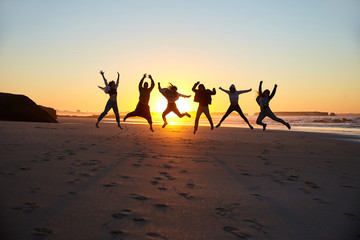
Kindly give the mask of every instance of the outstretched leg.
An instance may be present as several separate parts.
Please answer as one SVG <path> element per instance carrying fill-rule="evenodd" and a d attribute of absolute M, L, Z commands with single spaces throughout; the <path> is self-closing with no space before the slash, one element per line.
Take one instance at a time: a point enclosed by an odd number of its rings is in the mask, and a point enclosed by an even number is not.
<path fill-rule="evenodd" d="M 208 106 L 206 106 L 206 107 L 203 111 L 209 122 L 211 126 L 211 130 L 215 129 L 214 128 L 213 122 L 210 114 Z"/>
<path fill-rule="evenodd" d="M 112 105 L 113 110 L 116 118 L 117 123 L 119 128 L 122 129 L 121 125 L 120 124 L 120 118 L 118 110 L 117 102 L 113 102 Z"/>
<path fill-rule="evenodd" d="M 222 122 L 226 119 L 231 112 L 234 111 L 234 107 L 231 105 L 230 105 L 227 111 L 224 115 L 220 121 L 217 125 L 216 128 L 220 127 Z"/>
<path fill-rule="evenodd" d="M 162 127 L 163 128 L 165 128 L 168 123 L 167 124 L 166 115 L 169 114 L 172 110 L 168 108 L 170 107 L 167 107 L 163 113 L 162 116 L 162 120 L 163 118 L 164 123 Z"/>
<path fill-rule="evenodd" d="M 177 107 L 176 104 L 173 110 L 172 110 L 177 116 L 181 118 L 185 116 L 189 117 L 190 118 L 191 117 L 189 113 L 185 112 L 186 113 L 180 113 L 180 112 Z"/>
<path fill-rule="evenodd" d="M 152 119 L 149 111 L 149 116 L 144 117 L 148 122 L 150 126 L 150 129 L 153 133 L 154 131 L 152 127 Z"/>
<path fill-rule="evenodd" d="M 141 114 L 142 116 L 143 117 L 147 120 L 150 126 L 150 129 L 153 133 L 154 131 L 152 127 L 152 119 L 149 106 L 147 104 L 147 108 L 145 109 L 143 114 Z"/>
<path fill-rule="evenodd" d="M 250 129 L 254 129 L 253 128 L 246 117 L 243 113 L 239 105 L 237 105 L 235 109 L 235 112 L 236 110 L 239 114 L 248 125 L 250 128 Z"/>
<path fill-rule="evenodd" d="M 99 117 L 97 123 L 96 122 L 96 127 L 99 128 L 99 126 L 98 126 L 100 121 L 105 117 L 108 112 L 112 107 L 110 100 L 109 99 L 106 105 L 104 110 Z"/>
<path fill-rule="evenodd" d="M 260 112 L 258 117 L 256 121 L 257 124 L 263 126 L 263 131 L 267 130 L 266 129 L 267 124 L 263 123 L 262 120 L 266 117 L 265 113 L 261 112 Z"/>
<path fill-rule="evenodd" d="M 128 113 L 124 118 L 124 122 L 125 122 L 127 118 L 137 116 L 137 115 L 136 111 L 135 111 Z"/>
<path fill-rule="evenodd" d="M 201 106 L 199 106 L 197 111 L 195 120 L 194 131 L 193 133 L 195 134 L 198 129 L 198 126 L 200 117 L 203 112 L 203 110 Z"/>
<path fill-rule="evenodd" d="M 289 129 L 291 129 L 291 128 L 290 124 L 284 121 L 283 119 L 276 117 L 276 115 L 269 109 L 267 114 L 269 118 L 271 118 L 273 120 L 283 124 L 284 125 Z"/>

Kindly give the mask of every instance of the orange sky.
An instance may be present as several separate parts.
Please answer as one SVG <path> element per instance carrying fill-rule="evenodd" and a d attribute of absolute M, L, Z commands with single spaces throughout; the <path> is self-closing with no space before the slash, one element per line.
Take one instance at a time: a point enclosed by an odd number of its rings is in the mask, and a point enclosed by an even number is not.
<path fill-rule="evenodd" d="M 0 27 L 1 31 L 0 46 L 0 88 L 2 92 L 25 94 L 39 104 L 62 110 L 102 112 L 108 97 L 96 86 L 104 84 L 98 71 L 103 70 L 109 80 L 115 79 L 117 70 L 121 75 L 118 99 L 120 112 L 128 112 L 135 108 L 138 97 L 137 85 L 144 73 L 149 73 L 165 87 L 169 81 L 176 85 L 181 93 L 193 95 L 191 88 L 196 81 L 201 81 L 207 88 L 218 87 L 228 88 L 233 83 L 240 90 L 252 88 L 252 92 L 241 95 L 239 103 L 244 112 L 251 114 L 258 111 L 255 99 L 259 81 L 264 80 L 264 88 L 272 89 L 275 82 L 279 85 L 276 96 L 271 103 L 272 111 L 323 111 L 341 113 L 360 112 L 360 56 L 358 26 L 360 1 L 301 1 L 297 2 L 281 1 L 274 3 L 267 1 L 183 1 L 179 2 L 159 1 L 108 1 L 104 3 L 87 0 L 85 5 L 80 1 L 45 2 L 41 1 L 8 1 L 0 1 Z M 212 112 L 225 112 L 229 104 L 228 96 L 219 90 L 217 95 L 213 97 Z M 155 87 L 151 96 L 150 105 L 152 111 L 161 111 L 162 96 Z M 197 106 L 191 97 L 182 105 L 187 110 L 196 111 Z"/>

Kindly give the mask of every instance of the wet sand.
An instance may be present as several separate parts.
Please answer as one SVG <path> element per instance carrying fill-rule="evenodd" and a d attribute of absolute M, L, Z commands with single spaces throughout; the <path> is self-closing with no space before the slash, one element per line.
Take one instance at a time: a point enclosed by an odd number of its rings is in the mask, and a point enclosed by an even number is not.
<path fill-rule="evenodd" d="M 192 132 L 193 127 L 169 125 L 164 129 L 157 125 L 153 134 L 146 125 L 122 124 L 124 130 L 117 129 L 116 124 L 101 123 L 99 129 L 95 128 L 96 119 L 60 118 L 58 124 L 11 122 L 0 122 L 0 177 L 1 239 L 210 239 L 359 239 L 360 213 L 360 143 L 349 136 L 332 134 L 271 130 L 271 125 L 265 133 L 261 129 L 231 128 L 221 127 L 212 131 L 207 127 L 200 127 L 195 136 Z"/>

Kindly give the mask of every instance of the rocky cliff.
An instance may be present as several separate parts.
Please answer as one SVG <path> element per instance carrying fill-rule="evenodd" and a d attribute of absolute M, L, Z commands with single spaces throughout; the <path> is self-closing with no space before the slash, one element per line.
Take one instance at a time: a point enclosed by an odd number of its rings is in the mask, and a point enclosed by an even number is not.
<path fill-rule="evenodd" d="M 56 110 L 49 108 L 46 110 L 42 107 L 38 105 L 26 96 L 6 93 L 0 93 L 0 120 L 7 121 L 21 121 L 38 122 L 42 122 L 57 123 L 56 116 Z M 48 111 L 53 113 L 50 115 Z"/>

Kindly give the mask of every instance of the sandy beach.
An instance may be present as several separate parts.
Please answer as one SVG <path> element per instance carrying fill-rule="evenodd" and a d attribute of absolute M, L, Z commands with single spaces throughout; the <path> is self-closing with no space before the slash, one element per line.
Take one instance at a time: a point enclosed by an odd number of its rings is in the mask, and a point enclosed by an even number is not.
<path fill-rule="evenodd" d="M 271 130 L 263 131 L 259 129 L 233 128 L 221 127 L 212 131 L 207 127 L 200 127 L 196 135 L 192 134 L 193 127 L 168 125 L 164 130 L 157 124 L 152 134 L 147 125 L 122 123 L 123 130 L 118 129 L 115 123 L 107 124 L 102 122 L 99 129 L 95 128 L 96 119 L 59 118 L 59 124 L 15 122 L 0 122 L 0 177 L 1 239 L 210 239 L 318 239 L 360 239 L 360 211 L 360 142 L 354 137 L 334 134 Z"/>

